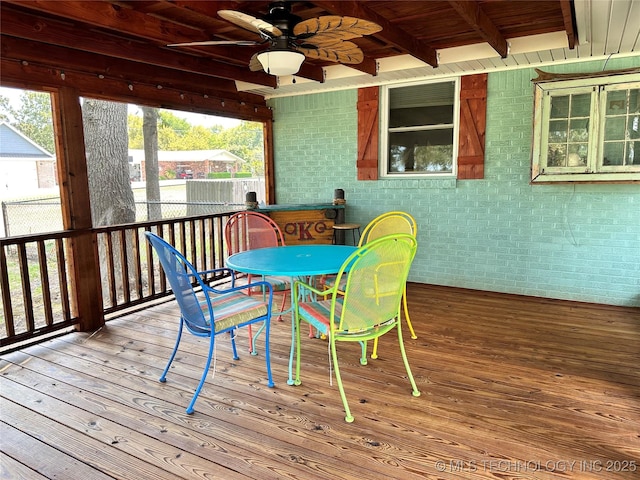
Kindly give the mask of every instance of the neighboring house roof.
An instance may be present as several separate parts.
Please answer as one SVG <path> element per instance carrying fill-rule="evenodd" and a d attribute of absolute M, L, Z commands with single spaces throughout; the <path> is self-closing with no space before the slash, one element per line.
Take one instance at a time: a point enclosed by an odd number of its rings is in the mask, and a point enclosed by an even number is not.
<path fill-rule="evenodd" d="M 5 160 L 17 160 L 21 159 L 28 160 L 55 160 L 55 157 L 30 139 L 14 127 L 5 122 L 0 122 L 0 159 Z"/>
<path fill-rule="evenodd" d="M 212 150 L 177 151 L 158 151 L 158 161 L 161 162 L 169 161 L 174 162 L 189 162 L 210 161 L 227 162 L 229 163 L 244 162 L 244 159 L 224 149 L 216 149 Z M 140 149 L 129 149 L 129 156 L 133 161 L 133 163 L 140 163 L 144 158 L 144 150 Z"/>

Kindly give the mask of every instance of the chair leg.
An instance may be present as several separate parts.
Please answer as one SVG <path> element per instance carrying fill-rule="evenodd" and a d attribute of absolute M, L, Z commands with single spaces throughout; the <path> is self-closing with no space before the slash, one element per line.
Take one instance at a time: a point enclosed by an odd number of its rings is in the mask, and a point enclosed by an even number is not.
<path fill-rule="evenodd" d="M 283 297 L 279 315 L 278 316 L 277 321 L 283 322 L 284 321 L 282 318 L 282 312 L 283 312 L 285 308 L 287 292 L 285 291 L 283 291 L 282 297 Z"/>
<path fill-rule="evenodd" d="M 408 326 L 411 334 L 411 338 L 413 339 L 417 339 L 417 337 L 412 326 L 408 310 L 407 300 L 406 289 L 406 284 L 405 287 L 403 294 L 403 307 L 406 320 Z"/>
<path fill-rule="evenodd" d="M 215 341 L 215 334 L 212 332 L 210 336 L 210 341 L 208 354 L 206 362 L 202 376 L 200 381 L 196 389 L 191 401 L 186 409 L 186 413 L 190 415 L 194 412 L 194 406 L 207 377 L 208 373 L 211 363 L 214 349 Z"/>
<path fill-rule="evenodd" d="M 295 311 L 293 320 L 295 327 L 295 335 L 296 357 L 296 365 L 295 378 L 292 385 L 301 385 L 300 374 L 300 364 L 301 352 L 300 329 L 300 318 Z"/>
<path fill-rule="evenodd" d="M 247 326 L 248 330 L 249 342 L 249 346 L 248 351 L 252 354 L 254 354 L 253 338 L 252 331 L 252 326 L 250 325 Z"/>
<path fill-rule="evenodd" d="M 265 329 L 265 351 L 266 363 L 268 382 L 268 387 L 273 388 L 274 384 L 272 376 L 270 358 L 270 319 L 266 319 L 263 324 Z"/>
<path fill-rule="evenodd" d="M 365 341 L 361 341 L 357 343 L 359 343 L 361 347 L 361 353 L 360 364 L 363 365 L 367 365 L 367 358 L 366 354 L 367 348 L 367 342 Z M 377 337 L 375 340 L 377 341 Z"/>
<path fill-rule="evenodd" d="M 407 358 L 403 340 L 402 335 L 402 328 L 399 320 L 397 325 L 398 331 L 398 337 L 401 353 L 405 367 L 406 371 L 412 387 L 412 396 L 417 397 L 421 395 L 421 393 L 418 389 L 411 371 L 409 363 Z"/>
<path fill-rule="evenodd" d="M 176 341 L 174 347 L 167 364 L 159 379 L 161 383 L 166 383 L 166 375 L 175 357 L 181 338 L 183 327 L 183 320 L 181 317 L 180 321 L 179 328 Z"/>
<path fill-rule="evenodd" d="M 406 285 L 404 290 L 402 299 L 404 312 L 406 321 L 411 334 L 411 339 L 417 339 L 417 335 L 416 335 L 411 323 L 408 308 L 406 292 Z M 373 360 L 378 358 L 377 352 L 378 344 L 378 337 L 374 339 L 374 342 L 371 357 Z"/>
<path fill-rule="evenodd" d="M 371 357 L 373 359 L 377 359 L 378 357 L 377 353 L 378 341 L 379 337 L 376 337 L 374 340 L 372 352 Z"/>
<path fill-rule="evenodd" d="M 354 419 L 349 408 L 349 407 L 344 389 L 339 368 L 336 347 L 335 342 L 330 334 L 331 350 L 333 359 L 334 367 L 335 374 L 339 389 L 340 394 L 343 404 L 345 411 L 345 421 L 348 423 L 352 423 Z"/>

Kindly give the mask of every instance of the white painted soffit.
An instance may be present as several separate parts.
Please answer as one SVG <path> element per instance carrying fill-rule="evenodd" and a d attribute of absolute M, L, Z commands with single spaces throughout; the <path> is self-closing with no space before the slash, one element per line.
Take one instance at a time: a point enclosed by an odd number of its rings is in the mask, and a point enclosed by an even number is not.
<path fill-rule="evenodd" d="M 460 71 L 460 64 L 481 60 L 501 61 L 500 56 L 487 42 L 465 46 L 438 50 L 439 67 L 434 68 L 410 55 L 402 55 L 378 59 L 378 76 L 372 76 L 340 64 L 324 67 L 325 77 L 324 83 L 293 76 L 278 77 L 279 85 L 276 89 L 244 82 L 236 82 L 238 90 L 259 94 L 269 98 L 369 85 L 388 83 L 395 80 L 400 81 L 407 73 L 409 78 L 420 76 L 430 77 Z M 546 34 L 509 39 L 509 55 L 523 54 L 536 51 L 569 48 L 565 31 Z"/>
<path fill-rule="evenodd" d="M 378 59 L 378 76 L 372 76 L 343 65 L 335 65 L 324 67 L 325 77 L 324 83 L 293 76 L 280 77 L 277 89 L 243 82 L 235 82 L 238 90 L 262 95 L 267 99 L 272 98 L 395 83 L 425 80 L 442 77 L 503 70 L 550 64 L 560 61 L 565 63 L 575 61 L 585 60 L 576 49 L 569 50 L 566 32 L 555 32 L 551 33 L 509 39 L 509 56 L 503 60 L 497 52 L 486 43 L 438 50 L 439 66 L 435 68 L 409 55 L 403 55 Z"/>

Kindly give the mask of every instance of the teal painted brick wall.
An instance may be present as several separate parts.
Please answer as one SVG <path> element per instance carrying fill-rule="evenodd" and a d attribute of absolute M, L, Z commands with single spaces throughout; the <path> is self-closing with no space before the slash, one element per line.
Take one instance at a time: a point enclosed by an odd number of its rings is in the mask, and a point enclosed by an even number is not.
<path fill-rule="evenodd" d="M 365 224 L 378 214 L 391 210 L 404 210 L 415 216 L 419 226 L 419 249 L 410 274 L 410 281 L 520 294 L 619 305 L 640 306 L 640 186 L 632 184 L 529 185 L 532 132 L 533 91 L 531 80 L 536 75 L 532 68 L 489 74 L 485 167 L 485 178 L 481 180 L 421 179 L 366 181 L 356 181 L 357 125 L 357 90 L 351 90 L 273 99 L 276 171 L 277 203 L 329 202 L 336 188 L 344 188 L 347 201 L 347 220 Z M 602 61 L 550 67 L 545 69 L 559 73 L 597 71 L 604 67 Z M 610 59 L 607 69 L 637 66 L 639 57 L 623 59 Z"/>

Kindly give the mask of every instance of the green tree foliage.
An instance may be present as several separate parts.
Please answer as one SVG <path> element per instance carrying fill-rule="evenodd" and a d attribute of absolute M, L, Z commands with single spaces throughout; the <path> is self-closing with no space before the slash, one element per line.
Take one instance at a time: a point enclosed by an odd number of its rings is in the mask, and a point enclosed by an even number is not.
<path fill-rule="evenodd" d="M 11 124 L 14 122 L 15 116 L 15 111 L 12 107 L 10 103 L 10 98 L 0 95 L 0 122 L 5 122 Z"/>
<path fill-rule="evenodd" d="M 158 125 L 158 150 L 173 151 L 205 150 L 224 149 L 238 156 L 246 161 L 240 171 L 249 172 L 255 175 L 264 175 L 263 127 L 261 123 L 243 121 L 238 126 L 225 129 L 222 125 L 215 125 L 209 128 L 198 125 L 193 125 L 184 119 L 167 110 L 160 110 Z M 137 115 L 129 114 L 129 146 L 133 149 L 143 149 L 142 117 Z"/>
<path fill-rule="evenodd" d="M 243 121 L 238 126 L 227 129 L 221 132 L 223 148 L 238 156 L 246 161 L 241 171 L 253 173 L 255 175 L 264 175 L 264 159 L 263 136 L 263 129 L 261 123 L 249 122 Z"/>

